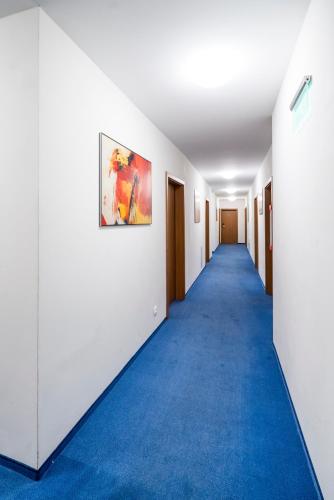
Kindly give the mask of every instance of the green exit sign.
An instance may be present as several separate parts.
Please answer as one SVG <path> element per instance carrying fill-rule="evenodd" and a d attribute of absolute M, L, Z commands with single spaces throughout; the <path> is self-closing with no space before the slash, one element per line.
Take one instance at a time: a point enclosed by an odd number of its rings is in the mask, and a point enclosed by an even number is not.
<path fill-rule="evenodd" d="M 310 79 L 304 81 L 304 84 L 298 95 L 295 99 L 292 111 L 293 117 L 293 128 L 295 132 L 299 130 L 307 120 L 310 116 L 311 110 L 310 94 L 312 85 L 312 78 L 308 78 Z"/>

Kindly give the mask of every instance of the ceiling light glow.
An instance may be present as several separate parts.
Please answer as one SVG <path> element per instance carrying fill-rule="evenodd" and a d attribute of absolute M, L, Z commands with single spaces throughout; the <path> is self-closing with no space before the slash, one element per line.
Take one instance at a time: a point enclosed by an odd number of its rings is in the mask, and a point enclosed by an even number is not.
<path fill-rule="evenodd" d="M 234 170 L 230 170 L 222 172 L 222 177 L 227 180 L 231 180 L 235 178 L 237 176 L 237 172 Z"/>
<path fill-rule="evenodd" d="M 199 50 L 188 59 L 184 66 L 184 72 L 186 79 L 204 88 L 217 88 L 224 85 L 236 77 L 240 72 L 243 67 L 243 64 L 241 52 L 229 46 L 214 46 L 208 48 Z"/>
<path fill-rule="evenodd" d="M 234 188 L 228 188 L 225 190 L 228 194 L 232 195 L 236 193 L 236 189 Z"/>
<path fill-rule="evenodd" d="M 234 202 L 236 200 L 236 196 L 229 196 L 228 199 L 230 202 Z"/>

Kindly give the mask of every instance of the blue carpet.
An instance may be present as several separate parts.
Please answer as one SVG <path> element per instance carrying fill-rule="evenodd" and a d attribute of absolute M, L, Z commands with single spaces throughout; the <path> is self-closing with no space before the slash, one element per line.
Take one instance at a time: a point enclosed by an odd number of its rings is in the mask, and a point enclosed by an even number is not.
<path fill-rule="evenodd" d="M 272 346 L 272 300 L 265 293 L 245 246 L 219 246 L 211 261 L 189 292 L 185 301 L 172 305 L 170 318 L 146 346 L 114 387 L 62 452 L 40 482 L 34 482 L 12 471 L 0 467 L 0 500 L 42 499 L 122 499 L 299 500 L 314 500 L 317 496 Z"/>

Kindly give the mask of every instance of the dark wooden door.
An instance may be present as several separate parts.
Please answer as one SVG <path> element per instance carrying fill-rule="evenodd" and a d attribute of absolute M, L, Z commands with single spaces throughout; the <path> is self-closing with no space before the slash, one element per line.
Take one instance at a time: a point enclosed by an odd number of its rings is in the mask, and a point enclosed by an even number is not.
<path fill-rule="evenodd" d="M 205 253 L 206 263 L 208 263 L 210 259 L 210 227 L 209 208 L 209 202 L 210 201 L 206 200 L 205 208 Z"/>
<path fill-rule="evenodd" d="M 167 302 L 166 313 L 168 317 L 170 303 L 176 300 L 183 300 L 185 296 L 185 226 L 184 203 L 184 185 L 181 180 L 171 177 L 167 173 L 167 199 L 166 222 L 166 283 L 167 291 L 166 296 Z"/>
<path fill-rule="evenodd" d="M 272 236 L 273 232 L 272 223 L 272 186 L 270 182 L 265 188 L 265 255 L 266 289 L 267 294 L 272 295 L 273 291 L 273 257 Z"/>
<path fill-rule="evenodd" d="M 247 207 L 245 207 L 245 244 L 247 247 Z"/>
<path fill-rule="evenodd" d="M 175 185 L 169 182 L 168 183 L 168 201 L 167 205 L 168 209 L 167 218 L 167 233 L 168 260 L 167 265 L 168 269 L 167 276 L 168 284 L 167 288 L 168 294 L 168 305 L 176 299 L 176 246 L 175 223 Z"/>
<path fill-rule="evenodd" d="M 254 251 L 255 265 L 256 269 L 258 269 L 259 261 L 258 240 L 258 199 L 257 196 L 254 200 Z"/>
<path fill-rule="evenodd" d="M 237 209 L 221 209 L 221 242 L 224 244 L 234 244 L 238 243 L 238 213 Z"/>

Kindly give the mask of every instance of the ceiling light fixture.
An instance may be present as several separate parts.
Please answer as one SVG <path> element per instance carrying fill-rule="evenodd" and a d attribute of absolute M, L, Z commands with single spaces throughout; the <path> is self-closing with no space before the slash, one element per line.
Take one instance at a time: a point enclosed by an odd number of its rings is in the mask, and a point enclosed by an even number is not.
<path fill-rule="evenodd" d="M 184 72 L 187 80 L 191 81 L 202 87 L 211 89 L 220 87 L 224 85 L 234 78 L 240 72 L 244 65 L 241 56 L 241 52 L 229 46 L 215 46 L 208 48 L 199 50 L 188 59 L 184 66 Z"/>
<path fill-rule="evenodd" d="M 236 193 L 236 188 L 228 188 L 224 190 L 229 194 L 232 195 Z"/>
<path fill-rule="evenodd" d="M 235 178 L 237 176 L 237 172 L 234 170 L 228 170 L 223 172 L 222 173 L 222 177 L 227 180 L 231 180 Z"/>
<path fill-rule="evenodd" d="M 236 196 L 229 196 L 228 199 L 230 202 L 234 202 L 236 200 Z"/>

